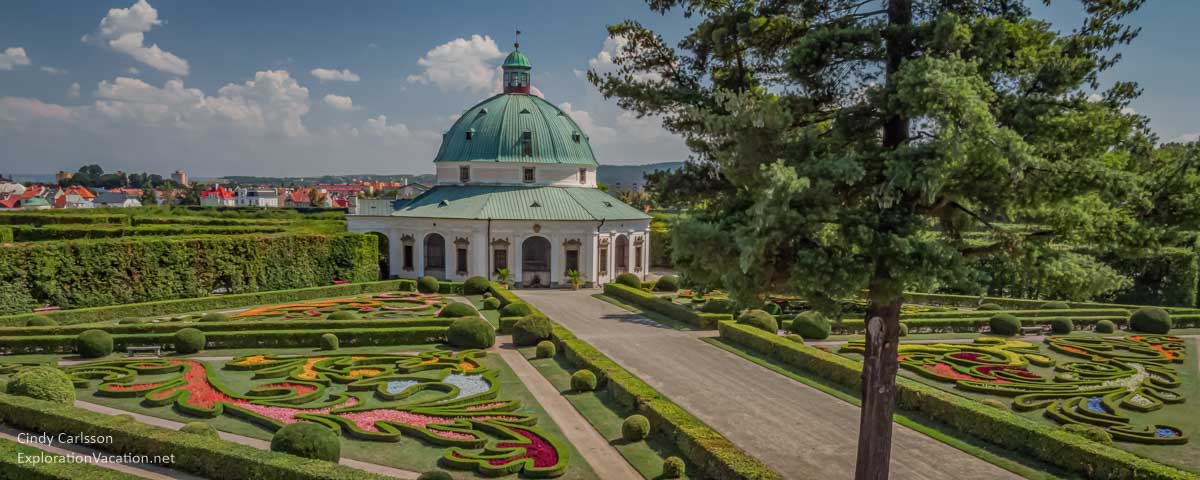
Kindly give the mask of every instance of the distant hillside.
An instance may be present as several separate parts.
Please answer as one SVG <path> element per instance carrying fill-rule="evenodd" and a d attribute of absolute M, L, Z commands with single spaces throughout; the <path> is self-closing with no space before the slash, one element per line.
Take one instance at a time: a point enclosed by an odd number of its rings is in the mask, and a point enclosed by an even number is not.
<path fill-rule="evenodd" d="M 683 162 L 666 162 L 646 165 L 601 165 L 597 172 L 597 181 L 615 189 L 619 184 L 622 188 L 628 188 L 631 184 L 645 185 L 644 175 L 659 170 L 674 170 L 683 166 Z"/>
<path fill-rule="evenodd" d="M 387 182 L 407 180 L 411 183 L 433 184 L 437 178 L 432 174 L 410 175 L 393 175 L 361 174 L 359 175 L 333 175 L 302 177 L 271 177 L 249 176 L 226 176 L 221 179 L 226 182 L 241 184 L 280 186 L 322 184 L 340 184 L 364 181 L 382 181 Z"/>

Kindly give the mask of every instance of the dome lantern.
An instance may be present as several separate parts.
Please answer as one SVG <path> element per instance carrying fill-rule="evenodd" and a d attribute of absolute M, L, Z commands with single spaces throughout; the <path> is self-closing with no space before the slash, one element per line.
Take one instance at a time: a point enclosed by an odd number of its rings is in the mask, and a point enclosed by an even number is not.
<path fill-rule="evenodd" d="M 520 31 L 516 30 L 517 40 L 514 44 L 514 51 L 507 56 L 502 66 L 503 72 L 503 92 L 507 94 L 529 94 L 531 89 L 530 86 L 530 74 L 531 66 L 526 56 L 519 51 L 519 39 Z"/>

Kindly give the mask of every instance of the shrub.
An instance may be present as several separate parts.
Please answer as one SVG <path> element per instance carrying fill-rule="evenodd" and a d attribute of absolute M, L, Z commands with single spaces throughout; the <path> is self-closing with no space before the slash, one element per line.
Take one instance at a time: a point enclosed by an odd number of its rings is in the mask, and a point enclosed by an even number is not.
<path fill-rule="evenodd" d="M 111 335 L 106 331 L 95 329 L 91 329 L 83 332 L 78 335 L 76 345 L 78 354 L 85 358 L 97 358 L 106 356 L 112 353 L 114 348 L 113 339 Z"/>
<path fill-rule="evenodd" d="M 654 290 L 662 292 L 674 292 L 678 290 L 678 277 L 674 275 L 666 275 L 659 278 L 654 285 Z"/>
<path fill-rule="evenodd" d="M 495 331 L 491 324 L 476 316 L 458 318 L 452 322 L 446 331 L 446 338 L 448 343 L 459 348 L 488 348 L 495 344 Z"/>
<path fill-rule="evenodd" d="M 484 292 L 482 295 L 482 298 L 486 299 L 491 298 L 493 298 L 493 294 L 489 291 L 488 292 Z"/>
<path fill-rule="evenodd" d="M 777 303 L 771 302 L 767 302 L 762 310 L 774 316 L 778 316 L 783 313 L 782 309 Z"/>
<path fill-rule="evenodd" d="M 1067 334 L 1073 331 L 1074 327 L 1072 319 L 1067 317 L 1058 317 L 1049 319 L 1049 323 L 1051 327 L 1051 331 L 1056 334 Z"/>
<path fill-rule="evenodd" d="M 1172 325 L 1169 313 L 1160 308 L 1154 307 L 1144 307 L 1137 310 L 1130 316 L 1129 323 L 1129 329 L 1138 332 L 1156 334 L 1164 334 L 1168 333 Z"/>
<path fill-rule="evenodd" d="M 549 339 L 553 328 L 549 320 L 541 316 L 533 316 L 519 320 L 512 326 L 512 335 L 515 346 L 529 346 L 534 345 L 543 340 Z"/>
<path fill-rule="evenodd" d="M 686 470 L 685 462 L 680 457 L 672 456 L 664 460 L 662 471 L 662 478 L 669 479 L 673 479 L 682 478 Z"/>
<path fill-rule="evenodd" d="M 1060 430 L 1077 435 L 1102 444 L 1109 445 L 1113 445 L 1113 439 L 1110 433 L 1097 426 L 1081 424 L 1067 424 L 1060 427 Z"/>
<path fill-rule="evenodd" d="M 201 322 L 222 322 L 229 321 L 230 317 L 224 313 L 214 312 L 210 312 L 203 315 L 200 319 Z"/>
<path fill-rule="evenodd" d="M 58 325 L 58 322 L 50 318 L 43 315 L 37 315 L 30 319 L 26 322 L 26 326 L 54 326 Z"/>
<path fill-rule="evenodd" d="M 470 317 L 476 317 L 479 315 L 477 310 L 470 305 L 458 302 L 450 302 L 439 311 L 438 316 L 445 318 Z"/>
<path fill-rule="evenodd" d="M 327 318 L 329 320 L 355 320 L 359 318 L 357 314 L 351 311 L 345 310 L 342 310 L 331 313 Z"/>
<path fill-rule="evenodd" d="M 1098 333 L 1114 333 L 1116 330 L 1116 324 L 1109 320 L 1101 320 L 1095 324 L 1095 331 Z"/>
<path fill-rule="evenodd" d="M 544 340 L 537 343 L 536 352 L 536 358 L 552 358 L 556 356 L 557 350 L 556 344 L 548 340 Z"/>
<path fill-rule="evenodd" d="M 631 273 L 626 272 L 618 275 L 615 280 L 616 283 L 637 289 L 642 289 L 642 283 L 640 279 L 635 275 Z"/>
<path fill-rule="evenodd" d="M 186 424 L 180 428 L 180 431 L 188 433 L 200 435 L 213 438 L 219 438 L 218 431 L 213 426 L 206 422 L 202 421 L 194 421 Z"/>
<path fill-rule="evenodd" d="M 793 320 L 789 326 L 789 330 L 793 333 L 799 335 L 805 339 L 812 339 L 819 340 L 828 338 L 831 330 L 831 326 L 828 320 L 821 313 L 814 311 L 808 311 L 797 315 Z"/>
<path fill-rule="evenodd" d="M 513 302 L 503 307 L 500 311 L 502 317 L 514 317 L 527 316 L 533 313 L 530 306 L 523 302 Z"/>
<path fill-rule="evenodd" d="M 804 344 L 804 340 L 802 336 L 795 334 L 789 334 L 784 337 L 789 340 L 797 343 Z"/>
<path fill-rule="evenodd" d="M 988 323 L 991 333 L 999 335 L 1011 336 L 1017 334 L 1021 325 L 1019 320 L 1015 316 L 1008 314 L 999 314 L 990 318 Z"/>
<path fill-rule="evenodd" d="M 486 278 L 479 276 L 473 276 L 463 282 L 463 293 L 467 295 L 473 295 L 484 294 L 490 290 L 490 283 Z"/>
<path fill-rule="evenodd" d="M 131 319 L 123 319 L 118 321 L 118 325 L 135 325 L 147 323 L 144 319 L 139 319 L 133 318 Z"/>
<path fill-rule="evenodd" d="M 483 300 L 482 305 L 484 310 L 496 310 L 500 308 L 501 304 L 500 300 L 497 298 L 487 298 Z"/>
<path fill-rule="evenodd" d="M 175 349 L 177 353 L 186 354 L 196 353 L 200 351 L 205 347 L 206 339 L 204 332 L 194 328 L 185 328 L 175 332 L 174 337 Z"/>
<path fill-rule="evenodd" d="M 1059 310 L 1070 309 L 1070 305 L 1068 303 L 1060 301 L 1050 301 L 1044 303 L 1040 305 L 1039 309 L 1050 310 Z"/>
<path fill-rule="evenodd" d="M 432 276 L 425 275 L 419 278 L 417 282 L 417 288 L 418 292 L 430 294 L 439 292 L 440 285 L 438 279 Z"/>
<path fill-rule="evenodd" d="M 277 431 L 276 431 L 271 440 L 270 447 L 271 451 L 287 453 L 303 457 L 334 462 L 339 461 L 341 444 L 337 434 L 329 428 L 320 424 L 307 422 L 299 422 L 286 425 Z"/>
<path fill-rule="evenodd" d="M 435 470 L 422 473 L 416 480 L 454 480 L 452 476 L 448 473 L 444 471 Z"/>
<path fill-rule="evenodd" d="M 997 311 L 1004 310 L 1003 306 L 993 303 L 983 303 L 978 306 L 976 310 L 987 311 Z"/>
<path fill-rule="evenodd" d="M 622 424 L 622 438 L 627 442 L 635 442 L 643 440 L 648 437 L 650 430 L 650 425 L 648 419 L 642 415 L 632 415 L 624 420 Z"/>
<path fill-rule="evenodd" d="M 578 392 L 592 391 L 596 389 L 597 385 L 597 377 L 591 370 L 581 369 L 573 373 L 571 377 L 571 385 L 572 389 Z"/>
<path fill-rule="evenodd" d="M 909 328 L 907 324 L 903 323 L 902 322 L 899 326 L 899 336 L 907 336 L 909 333 Z"/>
<path fill-rule="evenodd" d="M 701 308 L 701 311 L 705 313 L 732 313 L 733 309 L 732 300 L 721 298 L 711 299 L 705 302 Z"/>
<path fill-rule="evenodd" d="M 775 317 L 763 310 L 752 309 L 744 311 L 737 319 L 737 323 L 754 327 L 768 332 L 774 334 L 778 334 L 778 323 Z"/>
<path fill-rule="evenodd" d="M 58 368 L 47 366 L 36 366 L 20 370 L 10 377 L 6 392 L 13 395 L 24 396 L 66 405 L 73 405 L 76 398 L 74 385 L 66 373 Z"/>
<path fill-rule="evenodd" d="M 335 334 L 331 333 L 326 333 L 321 335 L 320 340 L 320 350 L 337 350 L 339 347 L 339 339 Z"/>

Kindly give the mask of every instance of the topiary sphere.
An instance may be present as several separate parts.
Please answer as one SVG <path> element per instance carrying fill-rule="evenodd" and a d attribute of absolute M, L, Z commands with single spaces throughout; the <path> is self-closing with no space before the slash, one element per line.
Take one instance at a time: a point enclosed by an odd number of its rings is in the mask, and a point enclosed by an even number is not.
<path fill-rule="evenodd" d="M 674 275 L 666 275 L 661 277 L 655 282 L 654 289 L 655 291 L 666 292 L 674 292 L 678 290 L 679 285 L 678 277 Z"/>
<path fill-rule="evenodd" d="M 637 289 L 641 289 L 642 285 L 641 280 L 635 275 L 631 273 L 626 272 L 618 275 L 615 280 L 616 283 Z"/>
<path fill-rule="evenodd" d="M 901 323 L 899 326 L 899 336 L 907 336 L 909 333 L 909 328 L 907 324 Z"/>
<path fill-rule="evenodd" d="M 808 311 L 797 315 L 793 320 L 789 326 L 789 331 L 799 335 L 805 339 L 810 339 L 821 340 L 829 337 L 831 330 L 830 322 L 821 313 L 814 311 Z"/>
<path fill-rule="evenodd" d="M 205 347 L 206 339 L 204 332 L 194 328 L 185 328 L 175 332 L 174 337 L 175 349 L 177 353 L 184 354 L 196 353 L 200 351 Z"/>
<path fill-rule="evenodd" d="M 48 366 L 36 366 L 20 370 L 10 377 L 7 388 L 7 393 L 14 395 L 24 396 L 66 405 L 73 405 L 76 398 L 74 385 L 68 375 L 63 371 L 57 368 Z"/>
<path fill-rule="evenodd" d="M 79 334 L 76 340 L 76 346 L 78 354 L 82 357 L 87 358 L 98 358 L 106 356 L 112 353 L 114 348 L 113 339 L 111 335 L 106 331 L 95 329 L 90 329 Z"/>
<path fill-rule="evenodd" d="M 452 476 L 448 472 L 437 470 L 422 473 L 416 480 L 454 480 Z"/>
<path fill-rule="evenodd" d="M 460 348 L 475 348 L 482 349 L 492 347 L 495 343 L 495 330 L 489 322 L 476 316 L 458 318 L 451 323 L 446 332 L 447 341 L 450 345 Z"/>
<path fill-rule="evenodd" d="M 571 377 L 571 385 L 572 389 L 578 392 L 594 391 L 597 386 L 597 378 L 594 373 L 589 370 L 581 369 L 573 373 Z"/>
<path fill-rule="evenodd" d="M 1060 301 L 1051 301 L 1043 303 L 1039 308 L 1047 310 L 1059 310 L 1070 309 L 1070 305 L 1068 303 Z"/>
<path fill-rule="evenodd" d="M 673 479 L 682 478 L 685 473 L 686 466 L 684 461 L 680 457 L 672 456 L 664 460 L 662 471 L 662 478 L 667 479 Z"/>
<path fill-rule="evenodd" d="M 1129 323 L 1130 330 L 1143 333 L 1160 334 L 1164 334 L 1168 333 L 1172 325 L 1172 321 L 1170 315 L 1166 310 L 1156 307 L 1144 307 L 1137 310 L 1130 316 Z"/>
<path fill-rule="evenodd" d="M 1051 327 L 1051 331 L 1056 334 L 1068 334 L 1074 330 L 1073 319 L 1066 317 L 1057 317 L 1049 319 L 1049 323 Z"/>
<path fill-rule="evenodd" d="M 775 317 L 763 310 L 752 309 L 744 311 L 737 319 L 737 323 L 753 327 L 773 334 L 777 334 L 779 329 L 778 323 Z"/>
<path fill-rule="evenodd" d="M 218 431 L 213 426 L 206 422 L 202 421 L 195 421 L 185 424 L 179 431 L 214 438 L 219 438 Z"/>
<path fill-rule="evenodd" d="M 557 350 L 556 344 L 548 340 L 544 340 L 537 343 L 536 350 L 536 358 L 552 358 L 556 356 Z"/>
<path fill-rule="evenodd" d="M 650 431 L 650 425 L 648 419 L 642 415 L 632 415 L 624 420 L 622 424 L 622 438 L 627 442 L 636 442 L 646 439 Z"/>
<path fill-rule="evenodd" d="M 701 308 L 701 311 L 705 313 L 733 313 L 733 303 L 729 299 L 721 298 L 716 299 L 711 299 L 705 302 Z"/>
<path fill-rule="evenodd" d="M 1117 328 L 1115 323 L 1109 320 L 1101 320 L 1096 323 L 1095 328 L 1096 333 L 1105 333 L 1110 334 L 1115 332 Z"/>
<path fill-rule="evenodd" d="M 30 319 L 26 322 L 26 326 L 54 326 L 58 325 L 58 322 L 51 318 L 43 315 L 37 315 Z"/>
<path fill-rule="evenodd" d="M 995 311 L 1004 310 L 1004 308 L 997 304 L 993 303 L 983 303 L 977 307 L 977 310 L 986 311 Z"/>
<path fill-rule="evenodd" d="M 443 307 L 438 314 L 438 317 L 448 318 L 467 317 L 478 317 L 479 313 L 475 308 L 468 304 L 452 301 Z"/>
<path fill-rule="evenodd" d="M 1110 433 L 1098 426 L 1082 424 L 1067 424 L 1060 427 L 1060 430 L 1077 435 L 1102 444 L 1109 445 L 1113 445 L 1113 439 Z"/>
<path fill-rule="evenodd" d="M 328 315 L 327 320 L 355 320 L 359 318 L 359 317 L 355 312 L 346 310 L 339 310 Z"/>
<path fill-rule="evenodd" d="M 490 282 L 486 278 L 479 276 L 473 276 L 464 281 L 463 286 L 463 292 L 467 295 L 476 295 L 483 294 L 489 291 L 491 286 Z"/>
<path fill-rule="evenodd" d="M 500 300 L 496 298 L 485 298 L 482 303 L 483 309 L 486 310 L 496 310 L 500 308 L 501 304 Z"/>
<path fill-rule="evenodd" d="M 515 346 L 529 346 L 534 345 L 543 340 L 549 339 L 552 331 L 552 326 L 550 322 L 547 318 L 540 316 L 531 316 L 520 320 L 515 323 L 512 328 L 512 335 Z"/>
<path fill-rule="evenodd" d="M 339 461 L 341 444 L 339 437 L 333 430 L 320 424 L 308 422 L 299 422 L 286 425 L 275 432 L 271 440 L 270 449 L 275 452 L 287 453 L 302 457 L 335 462 Z"/>
<path fill-rule="evenodd" d="M 214 312 L 209 312 L 200 317 L 200 322 L 220 322 L 229 321 L 230 317 L 224 313 Z"/>
<path fill-rule="evenodd" d="M 1020 321 L 1014 316 L 1010 314 L 997 314 L 989 319 L 989 327 L 992 334 L 1010 336 L 1018 333 L 1021 325 Z"/>
<path fill-rule="evenodd" d="M 320 350 L 337 350 L 339 347 L 339 339 L 335 334 L 331 333 L 326 333 L 321 335 L 319 342 L 319 346 Z"/>
<path fill-rule="evenodd" d="M 441 285 L 436 277 L 426 275 L 419 278 L 417 282 L 417 292 L 431 294 L 432 293 L 438 293 Z"/>
<path fill-rule="evenodd" d="M 771 302 L 767 302 L 762 310 L 774 316 L 780 316 L 783 312 L 782 308 L 777 303 Z"/>
<path fill-rule="evenodd" d="M 533 313 L 530 306 L 523 302 L 512 302 L 500 309 L 501 317 L 514 317 L 527 316 Z"/>

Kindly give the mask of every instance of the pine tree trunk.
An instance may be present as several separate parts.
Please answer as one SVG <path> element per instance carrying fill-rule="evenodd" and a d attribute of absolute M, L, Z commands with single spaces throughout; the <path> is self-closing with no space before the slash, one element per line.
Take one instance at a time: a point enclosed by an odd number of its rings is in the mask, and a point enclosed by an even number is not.
<path fill-rule="evenodd" d="M 889 294 L 890 288 L 886 286 L 879 288 L 873 285 L 871 291 L 871 297 L 866 316 L 867 330 L 861 384 L 861 395 L 862 399 L 856 469 L 856 480 L 887 480 L 889 472 L 892 426 L 892 416 L 895 404 L 895 382 L 898 365 L 897 358 L 897 346 L 899 339 L 899 318 L 901 299 L 897 296 L 890 300 L 876 300 Z"/>

